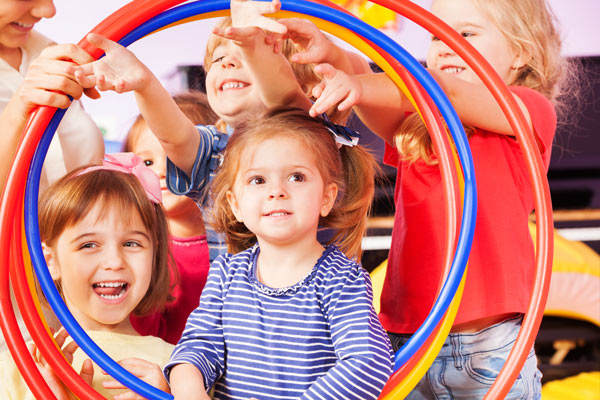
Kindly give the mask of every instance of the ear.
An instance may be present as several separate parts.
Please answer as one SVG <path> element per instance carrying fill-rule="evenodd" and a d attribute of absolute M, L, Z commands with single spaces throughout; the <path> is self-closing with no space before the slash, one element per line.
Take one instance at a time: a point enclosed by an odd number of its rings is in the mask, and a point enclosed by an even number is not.
<path fill-rule="evenodd" d="M 60 269 L 58 266 L 58 262 L 55 250 L 48 246 L 44 243 L 42 243 L 43 252 L 48 268 L 53 280 L 57 280 L 60 279 Z"/>
<path fill-rule="evenodd" d="M 233 191 L 229 190 L 228 192 L 227 190 L 226 196 L 227 200 L 232 211 L 238 222 L 243 223 L 243 220 L 241 212 L 238 203 L 237 199 Z"/>
<path fill-rule="evenodd" d="M 511 65 L 511 68 L 516 71 L 520 69 L 526 65 L 530 60 L 531 58 L 531 54 L 525 49 L 520 49 L 516 50 L 513 61 Z"/>
<path fill-rule="evenodd" d="M 338 190 L 338 186 L 334 183 L 330 183 L 325 186 L 323 196 L 323 202 L 320 214 L 322 217 L 326 217 L 329 213 L 333 207 L 337 198 Z"/>

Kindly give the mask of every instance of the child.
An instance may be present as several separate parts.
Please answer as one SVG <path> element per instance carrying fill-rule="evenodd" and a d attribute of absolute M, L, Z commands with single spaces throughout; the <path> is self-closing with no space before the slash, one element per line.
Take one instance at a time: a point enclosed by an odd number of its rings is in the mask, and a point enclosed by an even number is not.
<path fill-rule="evenodd" d="M 191 314 L 183 335 L 164 371 L 176 399 L 208 399 L 207 392 L 214 385 L 214 399 L 255 398 L 263 400 L 278 398 L 323 398 L 376 399 L 391 372 L 391 347 L 372 307 L 372 291 L 368 273 L 343 253 L 354 259 L 360 257 L 360 245 L 374 188 L 374 160 L 363 148 L 337 145 L 333 126 L 314 120 L 301 109 L 272 110 L 264 118 L 253 120 L 239 126 L 229 140 L 226 156 L 212 186 L 216 228 L 226 233 L 231 254 L 222 255 L 212 264 L 199 307 Z M 318 226 L 335 229 L 334 245 L 324 247 L 317 240 Z"/>
<path fill-rule="evenodd" d="M 209 268 L 208 249 L 202 211 L 189 197 L 175 195 L 167 190 L 166 179 L 166 155 L 158 140 L 148 127 L 140 114 L 133 124 L 125 141 L 123 151 L 136 153 L 159 177 L 164 208 L 171 235 L 170 240 L 170 248 L 178 270 L 179 280 L 173 291 L 174 301 L 168 303 L 162 312 L 156 312 L 143 317 L 132 316 L 131 321 L 136 331 L 142 335 L 157 336 L 170 343 L 176 344 L 180 338 L 188 316 L 197 307 L 202 289 L 206 281 Z M 217 118 L 207 102 L 206 95 L 200 92 L 189 92 L 176 95 L 172 98 L 192 123 L 200 125 L 214 124 Z"/>
<path fill-rule="evenodd" d="M 257 27 L 270 27 L 283 33 L 288 27 L 263 17 L 261 13 L 274 12 L 279 8 L 279 1 L 269 2 L 235 1 L 231 3 L 233 19 L 224 19 L 215 28 L 215 32 L 226 37 L 211 35 L 208 42 L 204 66 L 207 72 L 206 85 L 209 104 L 221 120 L 216 126 L 208 125 L 195 127 L 178 108 L 156 77 L 130 52 L 113 42 L 93 34 L 88 37 L 89 42 L 106 51 L 107 57 L 85 66 L 75 73 L 79 81 L 84 87 L 97 86 L 100 90 L 135 91 L 140 111 L 151 130 L 159 140 L 168 157 L 167 184 L 173 193 L 190 197 L 200 204 L 201 208 L 211 208 L 207 202 L 207 188 L 228 138 L 229 134 L 242 122 L 263 112 L 269 107 L 285 105 L 309 108 L 311 103 L 305 94 L 319 80 L 310 68 L 289 63 L 285 56 L 294 57 L 302 62 L 329 62 L 351 73 L 365 72 L 368 68 L 363 60 L 350 56 L 305 23 L 288 22 L 289 29 L 299 33 L 303 40 L 297 39 L 302 46 L 301 51 L 295 50 L 288 41 L 282 50 L 286 56 L 274 51 L 275 45 L 264 43 L 269 37 Z M 214 233 L 210 226 L 210 221 L 205 221 L 211 262 L 226 249 L 223 237 Z"/>
<path fill-rule="evenodd" d="M 104 165 L 77 169 L 52 185 L 41 199 L 39 220 L 42 243 L 49 270 L 72 315 L 96 344 L 138 377 L 150 378 L 150 383 L 164 390 L 169 390 L 159 368 L 169 359 L 173 346 L 156 337 L 138 335 L 130 323 L 130 314 L 143 315 L 153 310 L 161 309 L 170 298 L 171 272 L 169 268 L 168 227 L 160 202 L 160 185 L 155 174 L 142 164 L 142 160 L 131 153 L 108 155 Z M 121 392 L 106 388 L 123 388 L 120 384 L 93 368 L 82 351 L 75 351 L 76 345 L 67 345 L 64 350 L 68 358 L 73 357 L 73 367 L 84 375 L 98 392 L 109 398 Z M 7 352 L 3 357 L 0 371 L 6 391 L 3 399 L 26 399 L 32 396 Z M 67 399 L 67 390 L 38 356 L 33 345 L 32 354 L 50 385 L 61 399 Z M 61 344 L 65 342 L 66 334 L 60 333 L 57 340 Z"/>
<path fill-rule="evenodd" d="M 488 90 L 465 62 L 445 44 L 433 36 L 427 59 L 429 71 L 449 97 L 466 128 L 474 161 L 478 194 L 478 212 L 465 290 L 453 328 L 440 353 L 424 378 L 410 395 L 410 399 L 435 398 L 482 398 L 494 381 L 506 359 L 519 330 L 529 299 L 534 277 L 534 250 L 527 224 L 529 214 L 533 208 L 532 192 L 524 159 L 506 118 Z M 381 301 L 380 320 L 389 333 L 395 350 L 402 346 L 425 319 L 434 300 L 441 273 L 444 239 L 441 183 L 439 171 L 427 131 L 414 114 L 405 118 L 405 111 L 412 111 L 406 99 L 385 75 L 349 77 L 329 66 L 319 66 L 318 70 L 326 73 L 326 80 L 314 91 L 322 97 L 314 104 L 313 114 L 342 100 L 341 109 L 353 105 L 365 123 L 396 149 L 388 146 L 385 160 L 398 166 L 395 198 L 396 210 L 392 242 Z M 548 168 L 557 115 L 552 102 L 559 93 L 563 65 L 560 56 L 560 41 L 553 16 L 544 0 L 485 1 L 481 0 L 433 0 L 432 12 L 459 32 L 485 57 L 507 85 L 526 117 L 535 136 L 544 165 Z M 540 398 L 541 374 L 537 367 L 533 348 L 508 398 Z"/>

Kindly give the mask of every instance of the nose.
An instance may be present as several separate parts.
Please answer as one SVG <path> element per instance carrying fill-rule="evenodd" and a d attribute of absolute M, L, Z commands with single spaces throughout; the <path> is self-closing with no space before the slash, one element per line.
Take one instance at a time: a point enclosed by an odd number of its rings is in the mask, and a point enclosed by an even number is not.
<path fill-rule="evenodd" d="M 155 174 L 160 178 L 158 179 L 164 179 L 166 176 L 166 158 L 164 157 L 158 157 L 153 163 L 150 167 Z"/>
<path fill-rule="evenodd" d="M 270 185 L 269 192 L 269 198 L 270 200 L 275 199 L 287 199 L 288 195 L 283 185 L 282 185 L 278 183 L 274 183 Z"/>
<path fill-rule="evenodd" d="M 56 9 L 53 0 L 36 0 L 31 12 L 32 15 L 37 18 L 49 18 L 53 17 L 56 13 Z"/>
<path fill-rule="evenodd" d="M 105 247 L 104 251 L 102 255 L 101 267 L 106 270 L 116 270 L 124 268 L 124 260 L 123 256 L 121 252 L 122 247 L 117 245 L 110 245 Z"/>
<path fill-rule="evenodd" d="M 221 67 L 224 69 L 236 68 L 239 67 L 239 63 L 240 64 L 238 59 L 232 56 L 229 55 L 224 57 L 224 58 L 221 62 Z"/>
<path fill-rule="evenodd" d="M 451 48 L 441 40 L 438 40 L 435 44 L 435 53 L 436 53 L 438 57 L 446 57 L 451 55 L 454 54 Z"/>

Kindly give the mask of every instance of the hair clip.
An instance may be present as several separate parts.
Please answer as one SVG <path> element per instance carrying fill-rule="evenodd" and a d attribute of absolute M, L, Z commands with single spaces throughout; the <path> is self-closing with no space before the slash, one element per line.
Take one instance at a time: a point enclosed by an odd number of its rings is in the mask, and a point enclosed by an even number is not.
<path fill-rule="evenodd" d="M 76 176 L 82 175 L 95 170 L 112 170 L 126 173 L 134 175 L 140 182 L 146 193 L 149 200 L 155 203 L 161 203 L 162 199 L 162 195 L 159 178 L 150 168 L 146 166 L 141 158 L 133 153 L 114 153 L 110 154 L 106 154 L 104 159 L 101 165 L 95 165 L 81 170 Z"/>
<path fill-rule="evenodd" d="M 354 130 L 342 125 L 336 124 L 330 121 L 329 117 L 324 113 L 322 115 L 324 126 L 332 133 L 339 149 L 343 145 L 351 147 L 357 145 L 360 137 L 360 134 Z"/>

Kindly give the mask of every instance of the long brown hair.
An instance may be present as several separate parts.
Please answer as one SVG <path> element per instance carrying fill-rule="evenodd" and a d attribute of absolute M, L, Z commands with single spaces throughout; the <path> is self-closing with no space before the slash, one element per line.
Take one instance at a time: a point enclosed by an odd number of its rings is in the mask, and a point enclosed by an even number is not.
<path fill-rule="evenodd" d="M 167 302 L 173 299 L 170 293 L 172 282 L 176 282 L 177 272 L 174 267 L 169 249 L 168 225 L 161 205 L 150 202 L 141 184 L 134 175 L 116 171 L 100 169 L 78 175 L 86 167 L 81 167 L 71 172 L 49 187 L 44 193 L 39 205 L 39 221 L 41 240 L 48 246 L 53 247 L 64 230 L 82 221 L 96 205 L 102 204 L 100 218 L 104 218 L 111 212 L 118 213 L 126 224 L 137 212 L 150 236 L 154 249 L 152 275 L 147 293 L 134 310 L 135 315 L 145 315 L 153 311 L 162 310 Z M 56 281 L 58 289 L 62 292 L 60 281 Z"/>
<path fill-rule="evenodd" d="M 556 104 L 558 115 L 565 114 L 561 112 L 564 106 L 565 90 L 569 90 L 569 85 L 576 77 L 575 68 L 570 68 L 567 60 L 561 56 L 562 43 L 556 18 L 545 0 L 472 0 L 477 9 L 492 21 L 507 39 L 517 55 L 526 55 L 528 60 L 517 72 L 513 81 L 506 84 L 528 87 L 537 91 Z M 430 137 L 419 116 L 415 113 L 405 118 L 398 131 L 394 142 L 404 161 L 411 162 L 422 160 L 429 164 L 435 164 Z M 463 126 L 469 138 L 476 129 L 471 126 Z"/>
<path fill-rule="evenodd" d="M 322 121 L 310 117 L 305 111 L 293 108 L 283 108 L 268 111 L 264 116 L 246 122 L 237 128 L 229 139 L 223 163 L 212 184 L 211 191 L 214 202 L 214 218 L 213 225 L 215 230 L 226 233 L 230 252 L 236 253 L 244 250 L 256 243 L 256 236 L 241 223 L 236 220 L 227 200 L 227 194 L 234 186 L 243 153 L 247 153 L 266 139 L 275 138 L 293 138 L 306 146 L 315 157 L 318 169 L 325 184 L 334 183 L 338 186 L 338 196 L 332 209 L 326 217 L 320 217 L 320 227 L 332 228 L 335 232 L 330 242 L 337 245 L 347 256 L 359 259 L 361 254 L 361 243 L 374 192 L 374 178 L 378 167 L 372 155 L 360 146 L 338 148 L 331 133 Z"/>

